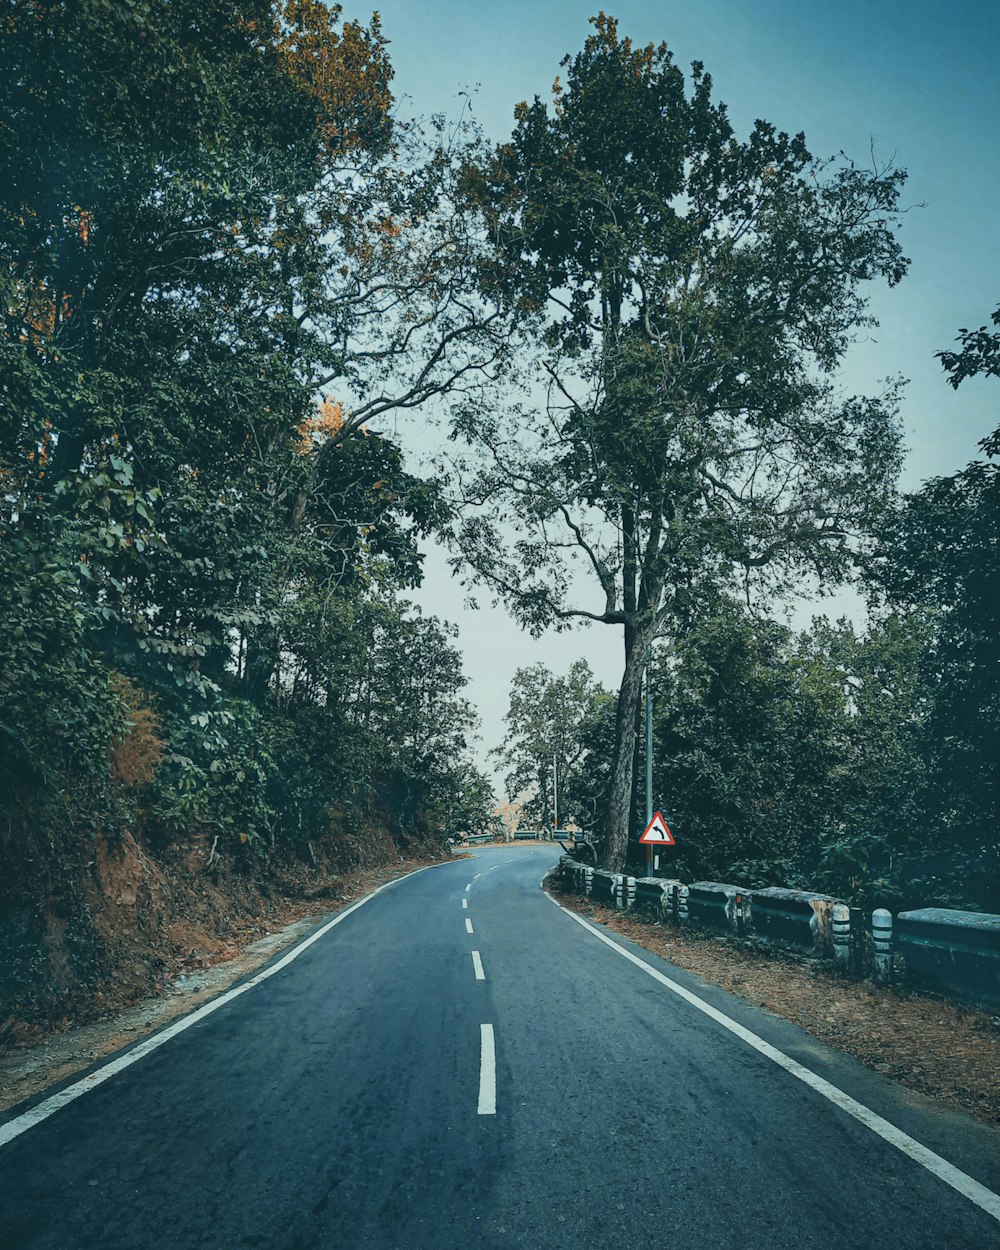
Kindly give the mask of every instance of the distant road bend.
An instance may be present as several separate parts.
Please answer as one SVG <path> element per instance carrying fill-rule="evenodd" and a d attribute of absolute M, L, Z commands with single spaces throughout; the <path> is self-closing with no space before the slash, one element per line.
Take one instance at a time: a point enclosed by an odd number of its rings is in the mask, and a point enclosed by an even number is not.
<path fill-rule="evenodd" d="M 869 1246 L 905 1250 L 1000 1250 L 1000 1135 L 905 1092 L 789 1025 L 560 910 L 538 887 L 557 852 L 549 846 L 498 846 L 406 877 L 341 913 L 263 972 L 66 1090 L 0 1121 L 0 1250 L 243 1250 L 562 1248 L 693 1247 L 697 1250 L 769 1250 Z"/>

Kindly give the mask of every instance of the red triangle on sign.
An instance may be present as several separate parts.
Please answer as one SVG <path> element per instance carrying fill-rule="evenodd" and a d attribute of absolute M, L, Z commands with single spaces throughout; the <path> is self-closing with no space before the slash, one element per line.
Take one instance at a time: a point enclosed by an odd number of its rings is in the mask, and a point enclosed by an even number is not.
<path fill-rule="evenodd" d="M 639 840 L 643 844 L 675 845 L 675 840 L 668 827 L 661 813 L 657 811 Z"/>

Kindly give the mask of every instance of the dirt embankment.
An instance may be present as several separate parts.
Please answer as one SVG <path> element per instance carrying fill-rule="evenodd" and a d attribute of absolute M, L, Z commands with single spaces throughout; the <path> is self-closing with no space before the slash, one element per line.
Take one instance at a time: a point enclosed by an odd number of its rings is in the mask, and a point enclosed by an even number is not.
<path fill-rule="evenodd" d="M 247 947 L 297 919 L 331 910 L 379 870 L 397 869 L 403 858 L 398 842 L 386 831 L 376 829 L 308 846 L 305 859 L 274 853 L 262 859 L 243 847 L 213 855 L 211 838 L 196 838 L 158 850 L 125 833 L 110 839 L 100 835 L 72 846 L 0 847 L 0 924 L 0 1055 L 54 1032 L 114 1015 L 148 996 L 168 994 L 182 975 L 234 959 Z M 411 862 L 428 862 L 447 854 L 439 842 L 409 843 L 404 852 Z"/>
<path fill-rule="evenodd" d="M 185 940 L 203 941 L 200 949 L 176 962 L 151 992 L 130 998 L 107 990 L 100 998 L 100 1010 L 83 996 L 78 999 L 77 1018 L 63 1021 L 60 1027 L 43 1033 L 38 1026 L 24 1032 L 21 1045 L 10 1045 L 0 1056 L 0 1112 L 42 1093 L 55 1083 L 67 1080 L 99 1060 L 161 1028 L 213 998 L 307 934 L 325 914 L 391 880 L 440 861 L 440 856 L 423 856 L 330 878 L 325 888 L 319 879 L 306 888 L 315 891 L 313 897 L 276 897 L 261 926 L 270 931 L 235 953 L 232 942 L 214 955 L 210 949 L 218 941 L 194 928 L 185 928 Z"/>
<path fill-rule="evenodd" d="M 574 895 L 561 893 L 557 879 L 550 878 L 546 885 L 560 903 L 694 974 L 794 1023 L 822 1041 L 905 1086 L 965 1112 L 990 1125 L 1000 1126 L 1000 1016 L 898 987 L 887 988 L 843 978 L 833 968 L 803 956 L 762 950 L 691 930 L 645 921 L 615 912 Z"/>

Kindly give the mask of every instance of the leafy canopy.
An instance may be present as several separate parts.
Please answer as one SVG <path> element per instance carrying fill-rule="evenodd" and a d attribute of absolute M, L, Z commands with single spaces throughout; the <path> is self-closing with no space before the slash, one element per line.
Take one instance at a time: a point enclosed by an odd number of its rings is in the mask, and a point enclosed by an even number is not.
<path fill-rule="evenodd" d="M 520 400 L 461 408 L 454 433 L 471 450 L 457 459 L 467 510 L 455 534 L 461 561 L 533 631 L 583 618 L 624 627 L 626 670 L 619 700 L 613 773 L 617 787 L 607 813 L 609 863 L 621 861 L 627 824 L 639 675 L 645 648 L 658 634 L 677 638 L 720 593 L 786 593 L 806 573 L 831 582 L 850 575 L 868 534 L 889 500 L 900 459 L 895 382 L 877 397 L 844 396 L 833 373 L 857 328 L 871 323 L 863 285 L 876 278 L 896 283 L 907 266 L 894 234 L 903 172 L 813 159 L 804 142 L 758 120 L 747 140 L 737 137 L 701 63 L 686 81 L 665 44 L 636 48 L 603 13 L 579 53 L 565 59 L 548 105 L 539 98 L 518 107 L 513 137 L 467 177 L 468 193 L 488 216 L 494 251 L 481 279 L 519 318 L 523 391 Z"/>

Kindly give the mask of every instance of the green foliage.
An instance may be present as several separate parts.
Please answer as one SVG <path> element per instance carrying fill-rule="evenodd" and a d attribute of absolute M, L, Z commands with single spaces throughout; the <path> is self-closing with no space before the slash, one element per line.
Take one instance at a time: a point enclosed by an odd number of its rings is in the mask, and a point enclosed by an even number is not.
<path fill-rule="evenodd" d="M 444 520 L 440 491 L 405 471 L 399 448 L 364 423 L 395 408 L 415 408 L 493 358 L 498 346 L 476 299 L 459 297 L 469 246 L 453 211 L 454 159 L 433 134 L 426 141 L 392 121 L 386 46 L 376 18 L 363 27 L 315 0 L 141 0 L 125 5 L 28 0 L 2 18 L 4 72 L 0 76 L 0 770 L 12 826 L 39 824 L 43 839 L 133 826 L 162 841 L 205 832 L 233 855 L 306 845 L 359 821 L 391 828 L 403 843 L 488 819 L 490 795 L 466 758 L 472 714 L 461 696 L 460 665 L 442 626 L 410 615 L 397 593 L 420 582 L 417 540 Z M 159 735 L 140 780 L 117 775 L 113 755 L 135 729 L 138 704 Z M 378 710 L 358 697 L 366 683 Z"/>
<path fill-rule="evenodd" d="M 41 804 L 56 818 L 66 815 L 60 808 L 69 788 L 84 790 L 94 811 L 104 811 L 109 801 L 108 753 L 123 729 L 121 705 L 106 667 L 92 654 L 87 642 L 95 623 L 93 610 L 81 588 L 81 577 L 38 532 L 32 536 L 0 531 L 0 676 L 0 786 L 6 795 Z"/>
<path fill-rule="evenodd" d="M 923 699 L 918 672 L 927 644 L 927 630 L 917 622 L 889 618 L 860 638 L 846 621 L 833 625 L 821 618 L 799 636 L 773 621 L 754 619 L 732 603 L 697 625 L 677 647 L 656 649 L 654 668 L 654 802 L 663 809 L 679 841 L 669 863 L 682 877 L 734 879 L 752 887 L 772 885 L 800 888 L 827 886 L 852 899 L 897 896 L 902 878 L 890 871 L 927 844 L 916 792 Z M 885 845 L 883 860 L 873 852 Z"/>
<path fill-rule="evenodd" d="M 456 433 L 472 448 L 465 470 L 466 497 L 477 505 L 457 528 L 456 541 L 472 576 L 489 585 L 534 632 L 581 617 L 624 627 L 625 669 L 618 704 L 605 856 L 608 866 L 620 868 L 628 837 L 637 705 L 645 650 L 657 635 L 676 642 L 719 594 L 781 595 L 805 573 L 831 583 L 851 575 L 868 535 L 890 499 L 900 457 L 894 381 L 877 397 L 844 397 L 832 374 L 858 327 L 871 324 L 863 289 L 870 280 L 900 281 L 907 265 L 894 236 L 902 171 L 813 160 L 803 140 L 758 121 L 747 139 L 737 137 L 702 65 L 694 63 L 688 83 L 665 45 L 636 47 L 602 14 L 580 53 L 566 58 L 549 106 L 539 99 L 518 106 L 513 137 L 468 175 L 468 192 L 489 221 L 495 252 L 481 279 L 518 316 L 525 378 L 537 384 L 522 403 L 467 407 L 456 417 Z M 593 600 L 574 598 L 584 576 L 592 580 Z M 508 525 L 518 528 L 516 542 L 502 541 Z"/>
<path fill-rule="evenodd" d="M 924 822 L 934 830 L 934 841 L 912 867 L 945 895 L 969 897 L 988 910 L 1000 910 L 1000 799 L 996 763 L 1000 756 L 1000 555 L 1000 468 L 994 460 L 1000 449 L 999 429 L 979 444 L 986 455 L 950 477 L 932 479 L 919 491 L 904 498 L 886 524 L 870 577 L 873 594 L 903 611 L 932 610 L 932 641 L 923 659 L 921 675 L 927 706 L 922 746 L 923 775 L 919 779 Z M 961 351 L 938 353 L 954 387 L 973 375 L 997 376 L 1000 335 L 982 329 L 960 332 Z M 992 318 L 1000 326 L 1000 310 Z"/>
<path fill-rule="evenodd" d="M 505 781 L 507 794 L 512 800 L 524 794 L 523 823 L 530 827 L 551 828 L 553 824 L 552 769 L 557 767 L 560 826 L 572 819 L 583 829 L 594 830 L 607 784 L 613 723 L 613 698 L 596 680 L 585 660 L 576 660 L 564 677 L 556 677 L 541 664 L 518 670 L 513 679 L 506 720 L 507 732 L 503 743 L 494 752 L 510 769 Z"/>
<path fill-rule="evenodd" d="M 945 370 L 950 375 L 948 381 L 956 390 L 966 378 L 980 375 L 1000 377 L 1000 333 L 988 330 L 985 325 L 976 330 L 960 329 L 958 341 L 961 345 L 960 352 L 944 351 L 937 353 Z M 991 317 L 992 324 L 1000 328 L 1000 308 L 996 308 Z"/>
<path fill-rule="evenodd" d="M 244 843 L 264 853 L 266 836 L 273 828 L 277 814 L 268 802 L 268 778 L 277 765 L 269 750 L 269 727 L 267 719 L 244 700 L 217 700 L 211 709 L 165 716 L 162 728 L 170 748 L 157 772 L 147 808 L 151 834 L 168 840 L 180 838 L 192 829 L 218 836 L 227 844 Z"/>
<path fill-rule="evenodd" d="M 904 892 L 891 878 L 893 857 L 891 841 L 884 834 L 870 833 L 856 833 L 838 837 L 823 848 L 816 879 L 819 888 L 826 889 L 868 910 L 881 906 L 896 910 L 907 900 Z"/>

